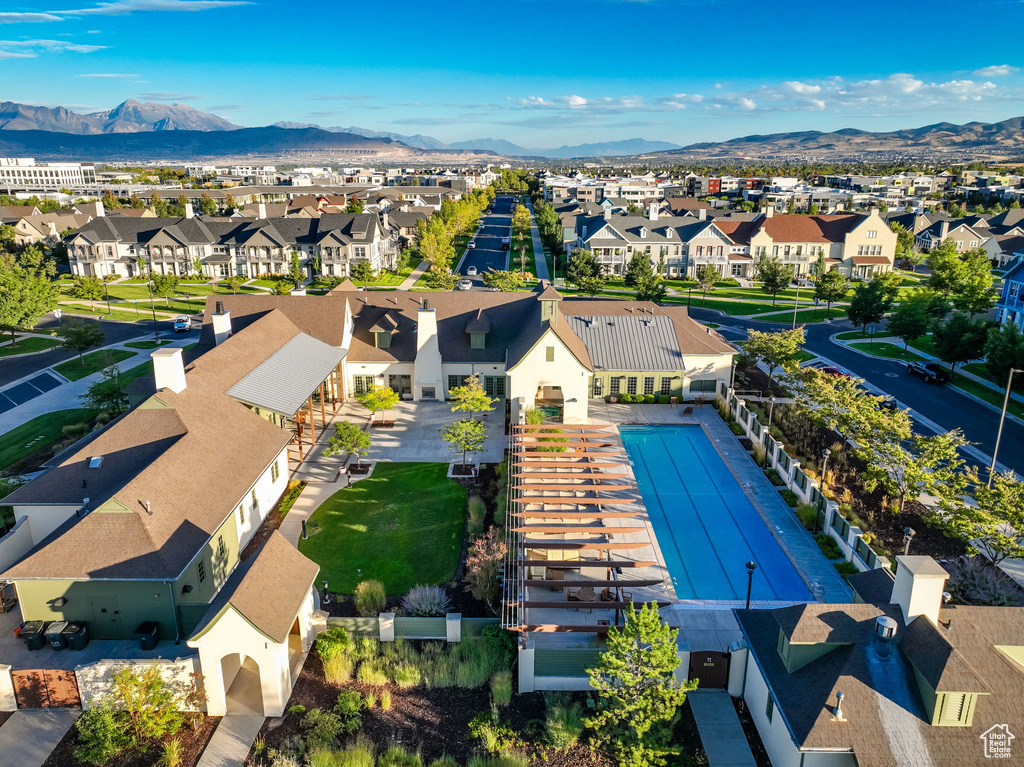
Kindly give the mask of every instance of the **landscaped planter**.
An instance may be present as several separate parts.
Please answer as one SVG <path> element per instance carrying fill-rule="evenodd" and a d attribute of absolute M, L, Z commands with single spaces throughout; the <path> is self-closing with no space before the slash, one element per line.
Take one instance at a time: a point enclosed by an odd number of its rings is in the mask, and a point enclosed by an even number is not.
<path fill-rule="evenodd" d="M 362 462 L 360 463 L 355 463 L 351 464 L 346 468 L 346 472 L 350 475 L 355 476 L 366 476 L 372 473 L 374 464 L 371 462 Z"/>
<path fill-rule="evenodd" d="M 476 477 L 478 467 L 476 463 L 470 463 L 466 464 L 458 463 L 450 463 L 447 477 L 454 479 L 472 479 Z"/>

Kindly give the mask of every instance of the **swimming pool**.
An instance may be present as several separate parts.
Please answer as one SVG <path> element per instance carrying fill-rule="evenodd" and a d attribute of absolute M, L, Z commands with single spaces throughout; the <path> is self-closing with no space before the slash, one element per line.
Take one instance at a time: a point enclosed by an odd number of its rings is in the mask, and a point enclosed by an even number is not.
<path fill-rule="evenodd" d="M 813 601 L 809 590 L 763 520 L 728 469 L 722 458 L 700 426 L 681 426 L 621 426 L 619 431 L 634 471 L 642 497 L 678 598 L 700 600 L 745 600 L 747 585 L 746 561 L 757 563 L 752 589 L 752 601 Z"/>

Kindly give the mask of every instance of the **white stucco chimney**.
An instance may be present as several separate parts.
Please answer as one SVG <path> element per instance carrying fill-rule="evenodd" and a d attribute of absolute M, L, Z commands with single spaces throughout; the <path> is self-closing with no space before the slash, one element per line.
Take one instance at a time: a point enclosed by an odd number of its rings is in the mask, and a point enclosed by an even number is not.
<path fill-rule="evenodd" d="M 260 202 L 257 206 L 257 219 L 267 219 L 267 212 L 266 203 Z"/>
<path fill-rule="evenodd" d="M 909 624 L 919 616 L 925 615 L 934 625 L 938 625 L 939 614 L 943 600 L 944 585 L 949 576 L 947 572 L 930 556 L 897 556 L 897 567 L 891 601 L 901 607 L 905 622 Z"/>
<path fill-rule="evenodd" d="M 155 384 L 157 390 L 168 389 L 175 393 L 183 391 L 186 387 L 186 379 L 183 364 L 181 348 L 163 348 L 152 351 L 151 356 L 153 361 Z"/>
<path fill-rule="evenodd" d="M 218 345 L 225 341 L 232 333 L 230 311 L 225 310 L 223 306 L 223 302 L 219 301 L 216 304 L 216 310 L 211 316 L 215 344 Z"/>
<path fill-rule="evenodd" d="M 192 219 L 195 215 L 193 206 L 190 202 L 186 202 L 184 208 L 184 218 L 188 219 Z"/>
<path fill-rule="evenodd" d="M 762 211 L 764 219 L 769 219 L 773 217 L 775 210 L 774 203 L 770 202 L 766 202 L 763 207 Z"/>
<path fill-rule="evenodd" d="M 706 220 L 707 216 L 707 209 L 699 208 L 697 214 L 698 220 Z"/>
<path fill-rule="evenodd" d="M 415 380 L 414 399 L 421 399 L 423 387 L 433 387 L 437 398 L 443 399 L 446 392 L 441 388 L 442 378 L 442 363 L 439 346 L 436 309 L 429 306 L 429 299 L 424 299 L 422 307 L 417 311 L 416 346 L 416 355 L 414 365 L 414 376 Z"/>
<path fill-rule="evenodd" d="M 659 217 L 658 215 L 659 207 L 659 203 L 652 201 L 649 205 L 648 219 L 651 221 L 657 221 Z"/>

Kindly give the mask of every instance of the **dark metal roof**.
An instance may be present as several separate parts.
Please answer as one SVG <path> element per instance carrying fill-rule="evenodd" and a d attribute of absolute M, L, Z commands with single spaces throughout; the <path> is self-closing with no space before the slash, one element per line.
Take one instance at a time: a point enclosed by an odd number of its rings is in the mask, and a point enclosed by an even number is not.
<path fill-rule="evenodd" d="M 634 315 L 595 316 L 573 315 L 566 317 L 572 329 L 584 342 L 595 370 L 617 371 L 623 370 L 665 371 L 683 369 L 682 354 L 671 318 L 663 315 L 641 313 Z"/>

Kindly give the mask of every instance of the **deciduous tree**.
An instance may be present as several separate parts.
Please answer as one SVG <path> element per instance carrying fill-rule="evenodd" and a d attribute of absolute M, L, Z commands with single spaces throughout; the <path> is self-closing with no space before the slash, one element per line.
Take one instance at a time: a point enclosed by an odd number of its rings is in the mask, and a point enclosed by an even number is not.
<path fill-rule="evenodd" d="M 993 475 L 991 488 L 979 479 L 977 470 L 973 468 L 963 475 L 957 492 L 946 495 L 940 505 L 943 513 L 934 515 L 934 519 L 943 530 L 965 542 L 971 550 L 983 553 L 996 565 L 1008 558 L 1015 559 L 1024 557 L 1024 485 L 1012 471 L 1004 473 L 997 472 Z M 974 487 L 972 499 L 967 494 L 968 487 Z"/>
<path fill-rule="evenodd" d="M 483 422 L 469 419 L 464 419 L 450 423 L 442 429 L 442 438 L 449 443 L 453 451 L 461 453 L 463 464 L 467 463 L 466 458 L 469 453 L 480 452 L 486 439 L 486 427 Z"/>
<path fill-rule="evenodd" d="M 468 412 L 473 419 L 475 412 L 488 412 L 493 410 L 496 399 L 487 394 L 480 382 L 479 375 L 472 375 L 464 383 L 449 390 L 449 396 L 454 403 L 451 408 L 451 412 Z"/>
<path fill-rule="evenodd" d="M 105 333 L 98 323 L 75 318 L 67 318 L 58 329 L 56 333 L 60 341 L 60 349 L 77 352 L 80 357 L 80 361 L 84 366 L 84 352 L 101 345 L 105 339 Z"/>
<path fill-rule="evenodd" d="M 891 435 L 876 434 L 870 439 L 859 440 L 856 451 L 866 462 L 865 480 L 869 490 L 880 484 L 888 494 L 898 499 L 898 511 L 903 512 L 907 500 L 915 500 L 922 492 L 930 492 L 940 497 L 947 495 L 954 482 L 955 474 L 963 464 L 957 451 L 967 443 L 958 428 L 950 432 L 929 436 L 914 435 L 908 440 L 900 440 Z"/>
<path fill-rule="evenodd" d="M 752 330 L 748 331 L 748 339 L 740 344 L 751 360 L 762 362 L 768 369 L 770 389 L 775 371 L 796 358 L 805 339 L 805 330 L 801 327 L 796 329 L 773 332 L 767 332 Z"/>
<path fill-rule="evenodd" d="M 787 287 L 793 280 L 795 275 L 793 267 L 784 264 L 776 257 L 762 257 L 756 268 L 757 279 L 761 281 L 763 290 L 772 295 L 774 307 L 777 299 L 777 294 Z"/>
<path fill-rule="evenodd" d="M 589 250 L 583 249 L 576 249 L 571 254 L 566 269 L 566 279 L 586 294 L 593 296 L 597 294 L 604 286 L 606 279 L 602 266 L 597 256 Z"/>
<path fill-rule="evenodd" d="M 849 288 L 849 281 L 846 276 L 834 269 L 820 275 L 815 284 L 815 297 L 820 301 L 826 302 L 828 313 L 832 303 L 844 299 Z"/>
<path fill-rule="evenodd" d="M 86 300 L 94 300 L 99 301 L 103 300 L 105 293 L 105 282 L 100 278 L 95 276 L 83 275 L 75 275 L 73 278 L 73 283 L 69 291 L 73 297 Z"/>
<path fill-rule="evenodd" d="M 992 379 L 1002 386 L 1008 381 L 1010 368 L 1024 370 L 1024 333 L 1011 321 L 989 329 L 984 349 L 986 369 Z M 1013 381 L 1014 391 L 1024 391 L 1024 374 L 1016 374 Z"/>
<path fill-rule="evenodd" d="M 171 304 L 170 300 L 173 295 L 178 292 L 178 286 L 181 281 L 176 274 L 154 274 L 150 279 L 153 284 L 153 295 L 163 299 L 165 305 L 169 308 Z"/>
<path fill-rule="evenodd" d="M 718 280 L 720 275 L 714 265 L 710 264 L 706 264 L 697 268 L 695 272 L 695 278 L 698 289 L 700 289 L 705 300 L 708 293 L 715 289 L 715 284 Z"/>
<path fill-rule="evenodd" d="M 324 457 L 332 457 L 336 455 L 355 455 L 357 460 L 368 452 L 372 444 L 371 435 L 354 422 L 343 421 L 335 424 L 334 432 L 328 440 L 328 444 L 323 451 Z"/>
<path fill-rule="evenodd" d="M 915 299 L 906 300 L 894 309 L 888 320 L 888 333 L 904 341 L 906 351 L 910 341 L 915 340 L 926 334 L 932 322 L 932 318 L 928 311 L 929 298 L 925 296 L 923 300 L 915 295 Z"/>
<path fill-rule="evenodd" d="M 507 271 L 490 269 L 483 276 L 484 283 L 487 287 L 496 288 L 503 292 L 513 292 L 523 287 L 525 282 L 521 273 L 517 271 Z"/>
<path fill-rule="evenodd" d="M 115 364 L 101 370 L 101 379 L 90 386 L 86 393 L 78 397 L 85 407 L 102 411 L 114 415 L 118 414 L 128 409 L 129 402 L 118 364 Z"/>
<path fill-rule="evenodd" d="M 848 312 L 848 317 L 855 327 L 865 328 L 869 324 L 879 322 L 891 306 L 887 296 L 885 286 L 875 279 L 869 282 L 860 284 L 855 287 L 853 296 Z"/>
<path fill-rule="evenodd" d="M 371 412 L 371 422 L 379 411 L 387 411 L 391 409 L 396 405 L 400 398 L 399 394 L 389 387 L 387 387 L 373 383 L 369 391 L 358 397 L 359 401 Z"/>
<path fill-rule="evenodd" d="M 933 340 L 937 355 L 942 360 L 950 364 L 951 372 L 955 370 L 956 364 L 979 358 L 983 353 L 987 337 L 988 325 L 983 322 L 977 322 L 963 312 L 956 312 L 944 322 L 935 326 L 933 333 Z"/>

